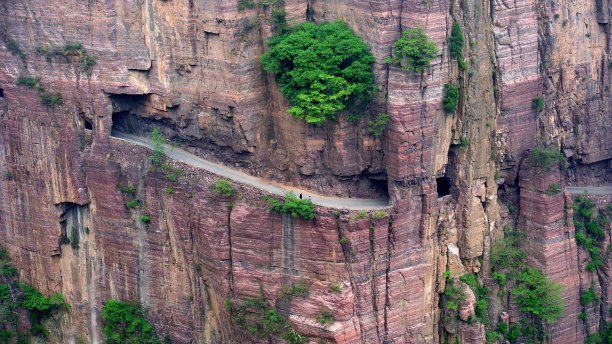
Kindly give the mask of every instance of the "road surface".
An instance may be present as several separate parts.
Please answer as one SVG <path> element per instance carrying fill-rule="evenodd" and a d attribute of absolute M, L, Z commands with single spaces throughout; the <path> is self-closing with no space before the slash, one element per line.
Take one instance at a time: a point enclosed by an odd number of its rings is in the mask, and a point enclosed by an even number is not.
<path fill-rule="evenodd" d="M 597 195 L 612 195 L 612 186 L 587 186 L 583 187 L 571 186 L 567 186 L 566 188 L 570 194 L 584 194 L 585 189 L 587 192 L 588 190 L 588 194 Z"/>
<path fill-rule="evenodd" d="M 308 191 L 297 189 L 277 183 L 273 181 L 249 175 L 241 171 L 226 166 L 211 162 L 179 148 L 172 148 L 166 145 L 165 154 L 170 158 L 197 167 L 201 168 L 218 175 L 223 178 L 230 179 L 236 182 L 260 189 L 272 194 L 279 196 L 283 196 L 289 191 L 293 191 L 297 195 L 302 194 L 304 199 L 310 198 L 312 202 L 316 205 L 332 208 L 355 210 L 378 210 L 389 206 L 387 199 L 373 199 L 339 198 L 326 196 Z M 153 149 L 153 145 L 150 138 L 144 137 L 113 131 L 112 136 L 127 142 Z"/>

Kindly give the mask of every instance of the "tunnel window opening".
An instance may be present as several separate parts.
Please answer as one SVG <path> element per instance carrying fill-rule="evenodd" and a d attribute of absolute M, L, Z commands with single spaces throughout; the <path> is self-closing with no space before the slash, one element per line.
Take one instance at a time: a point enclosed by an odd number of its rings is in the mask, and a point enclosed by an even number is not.
<path fill-rule="evenodd" d="M 388 190 L 387 179 L 369 178 L 370 186 L 375 192 L 378 197 L 388 198 L 389 197 Z"/>
<path fill-rule="evenodd" d="M 447 177 L 441 177 L 436 179 L 437 190 L 438 198 L 440 198 L 450 194 L 450 188 L 451 186 L 449 181 Z"/>
<path fill-rule="evenodd" d="M 4 98 L 4 92 L 2 88 L 0 88 L 0 98 Z"/>
<path fill-rule="evenodd" d="M 85 129 L 89 130 L 93 130 L 92 122 L 88 120 L 84 120 L 84 125 Z"/>

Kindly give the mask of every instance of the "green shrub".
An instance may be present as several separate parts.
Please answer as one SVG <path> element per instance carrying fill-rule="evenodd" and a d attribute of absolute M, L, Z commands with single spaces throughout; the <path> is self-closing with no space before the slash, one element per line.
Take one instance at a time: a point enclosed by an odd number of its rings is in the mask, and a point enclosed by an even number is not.
<path fill-rule="evenodd" d="M 293 296 L 304 297 L 308 295 L 309 291 L 309 284 L 305 281 L 301 281 L 297 283 L 290 285 L 281 285 L 281 292 L 279 298 L 285 299 L 289 296 Z"/>
<path fill-rule="evenodd" d="M 591 304 L 592 303 L 597 303 L 601 302 L 601 298 L 597 295 L 592 287 L 590 287 L 580 295 L 580 302 L 582 306 L 587 306 Z"/>
<path fill-rule="evenodd" d="M 505 335 L 507 334 L 509 329 L 508 328 L 508 323 L 501 321 L 497 323 L 497 328 L 496 326 L 497 331 L 503 335 Z"/>
<path fill-rule="evenodd" d="M 533 163 L 537 168 L 545 170 L 550 170 L 552 166 L 556 164 L 561 168 L 564 167 L 567 160 L 564 155 L 560 152 L 558 148 L 554 147 L 550 147 L 545 149 L 541 148 L 534 148 L 531 152 L 527 159 L 529 161 Z"/>
<path fill-rule="evenodd" d="M 345 237 L 344 236 L 340 238 L 340 242 L 341 244 L 345 244 L 349 242 L 349 240 Z"/>
<path fill-rule="evenodd" d="M 554 183 L 550 185 L 548 189 L 548 193 L 549 195 L 553 195 L 557 194 L 561 192 L 562 188 L 560 183 Z"/>
<path fill-rule="evenodd" d="M 374 214 L 373 217 L 374 219 L 379 220 L 384 218 L 388 216 L 387 212 L 383 210 L 380 210 Z"/>
<path fill-rule="evenodd" d="M 534 268 L 526 268 L 518 278 L 518 285 L 510 292 L 515 296 L 515 300 L 519 305 L 521 311 L 531 314 L 543 321 L 550 323 L 555 323 L 559 317 L 563 315 L 564 303 L 562 296 L 563 287 L 560 285 L 549 280 L 548 277 L 539 270 Z"/>
<path fill-rule="evenodd" d="M 465 283 L 475 292 L 478 286 L 477 278 L 475 274 L 467 274 L 460 276 L 460 280 Z"/>
<path fill-rule="evenodd" d="M 156 164 L 160 164 L 165 157 L 165 147 L 166 139 L 160 132 L 159 128 L 153 128 L 150 134 L 153 145 L 154 154 L 151 160 Z"/>
<path fill-rule="evenodd" d="M 40 78 L 37 78 L 25 76 L 19 76 L 16 82 L 17 85 L 24 85 L 30 88 L 34 88 L 40 85 Z"/>
<path fill-rule="evenodd" d="M 77 249 L 79 248 L 78 243 L 79 245 L 79 237 L 77 229 L 74 227 L 71 228 L 70 244 L 73 249 Z"/>
<path fill-rule="evenodd" d="M 289 27 L 286 18 L 287 13 L 285 9 L 284 8 L 280 8 L 278 9 L 273 9 L 272 8 L 269 22 L 273 25 L 276 32 L 279 33 L 283 33 L 287 31 L 288 31 Z"/>
<path fill-rule="evenodd" d="M 588 316 L 586 312 L 584 312 L 584 311 L 580 313 L 578 317 L 579 319 L 584 321 L 586 320 Z"/>
<path fill-rule="evenodd" d="M 166 187 L 168 188 L 165 188 L 165 192 L 168 194 L 172 194 L 173 190 L 169 187 Z"/>
<path fill-rule="evenodd" d="M 391 61 L 396 64 L 400 64 L 404 60 L 404 70 L 413 70 L 417 73 L 420 73 L 430 67 L 430 61 L 437 56 L 438 50 L 434 42 L 431 42 L 421 27 L 417 26 L 417 27 L 408 29 L 402 32 L 402 36 L 394 45 L 394 51 L 395 59 Z"/>
<path fill-rule="evenodd" d="M 335 283 L 331 285 L 329 290 L 334 293 L 339 293 L 341 292 L 340 285 L 341 284 Z"/>
<path fill-rule="evenodd" d="M 137 199 L 134 199 L 125 203 L 127 207 L 132 209 L 137 207 L 140 203 L 141 202 Z"/>
<path fill-rule="evenodd" d="M 363 219 L 367 217 L 368 215 L 368 213 L 364 211 L 359 211 L 356 217 L 358 219 Z"/>
<path fill-rule="evenodd" d="M 381 136 L 383 133 L 389 120 L 389 115 L 383 113 L 379 113 L 374 121 L 368 121 L 369 125 L 368 131 L 372 133 L 375 136 Z"/>
<path fill-rule="evenodd" d="M 487 307 L 488 305 L 486 300 L 484 299 L 478 299 L 475 305 L 474 311 L 476 316 L 479 320 L 486 317 L 487 315 Z M 484 324 L 484 321 L 480 321 L 483 322 Z"/>
<path fill-rule="evenodd" d="M 506 282 L 506 278 L 505 274 L 496 272 L 493 272 L 493 277 L 494 281 L 498 283 L 499 286 L 503 288 L 505 286 Z"/>
<path fill-rule="evenodd" d="M 20 55 L 21 51 L 21 50 L 17 41 L 16 40 L 11 38 L 6 41 L 5 45 L 8 51 L 9 50 L 13 56 L 18 55 Z"/>
<path fill-rule="evenodd" d="M 464 40 L 461 28 L 458 23 L 454 23 L 452 27 L 451 34 L 449 38 L 449 51 L 451 56 L 460 60 L 462 56 L 462 49 L 464 44 Z"/>
<path fill-rule="evenodd" d="M 176 175 L 172 173 L 168 173 L 166 176 L 166 178 L 170 181 L 174 183 L 177 182 L 177 177 Z"/>
<path fill-rule="evenodd" d="M 68 237 L 66 233 L 62 233 L 61 237 L 60 238 L 60 243 L 61 245 L 65 245 L 70 243 L 70 239 Z"/>
<path fill-rule="evenodd" d="M 525 236 L 524 232 L 515 230 L 507 230 L 504 238 L 496 241 L 491 248 L 491 256 L 490 258 L 493 269 L 497 272 L 508 271 L 510 276 L 507 273 L 504 278 L 504 283 L 506 278 L 512 277 L 519 272 L 523 271 L 527 260 L 527 255 L 522 249 L 523 243 Z M 501 276 L 497 275 L 500 280 Z"/>
<path fill-rule="evenodd" d="M 39 101 L 46 105 L 51 106 L 62 104 L 63 104 L 63 98 L 61 93 L 57 92 L 56 93 L 40 92 L 39 95 Z"/>
<path fill-rule="evenodd" d="M 105 303 L 102 317 L 105 322 L 104 332 L 107 338 L 107 343 L 111 344 L 130 343 L 138 343 L 161 344 L 161 340 L 157 337 L 155 326 L 148 323 L 140 306 L 125 303 L 110 299 Z"/>
<path fill-rule="evenodd" d="M 134 186 L 125 186 L 121 187 L 121 192 L 124 193 L 131 194 L 135 194 L 136 190 Z"/>
<path fill-rule="evenodd" d="M 225 309 L 230 312 L 232 321 L 236 326 L 247 330 L 251 333 L 259 338 L 259 340 L 269 338 L 273 335 L 277 335 L 282 338 L 293 344 L 304 344 L 307 338 L 300 335 L 292 329 L 288 322 L 275 310 L 270 308 L 270 305 L 264 296 L 242 300 L 242 304 L 235 305 L 230 299 L 225 299 Z"/>
<path fill-rule="evenodd" d="M 285 194 L 285 202 L 283 203 L 275 199 L 268 195 L 264 196 L 264 199 L 269 202 L 269 209 L 278 213 L 285 213 L 289 214 L 293 217 L 299 217 L 309 220 L 315 218 L 314 206 L 310 200 L 303 199 L 303 200 L 298 199 L 292 191 L 290 191 Z"/>
<path fill-rule="evenodd" d="M 514 324 L 511 329 L 509 334 L 508 335 L 508 339 L 511 343 L 515 343 L 518 338 L 521 334 L 521 328 L 519 324 Z"/>
<path fill-rule="evenodd" d="M 268 43 L 270 48 L 261 58 L 263 69 L 274 73 L 284 95 L 292 105 L 288 112 L 298 118 L 303 119 L 308 123 L 320 125 L 327 119 L 334 119 L 338 112 L 351 108 L 356 104 L 364 105 L 369 103 L 375 92 L 374 80 L 371 68 L 374 59 L 367 45 L 340 20 L 333 23 L 323 23 L 317 26 L 309 21 L 292 28 L 289 32 L 272 36 Z"/>
<path fill-rule="evenodd" d="M 145 215 L 143 216 L 141 216 L 141 222 L 145 224 L 149 224 L 150 222 L 150 217 Z"/>
<path fill-rule="evenodd" d="M 540 111 L 544 108 L 544 104 L 543 97 L 541 96 L 537 96 L 533 98 L 532 102 L 532 106 L 534 110 Z"/>
<path fill-rule="evenodd" d="M 238 0 L 238 4 L 237 7 L 238 11 L 242 11 L 248 8 L 250 9 L 255 7 L 256 5 L 256 3 L 252 0 Z"/>
<path fill-rule="evenodd" d="M 230 182 L 226 180 L 222 179 L 220 179 L 216 184 L 211 187 L 211 190 L 215 193 L 228 197 L 229 197 L 233 196 L 236 192 L 236 190 L 232 188 L 232 186 Z"/>
<path fill-rule="evenodd" d="M 463 60 L 462 59 L 458 59 L 458 67 L 460 71 L 464 71 L 467 70 L 468 66 L 467 68 L 467 63 Z"/>
<path fill-rule="evenodd" d="M 459 147 L 462 149 L 466 148 L 469 144 L 469 139 L 466 137 L 464 136 L 460 138 Z"/>
<path fill-rule="evenodd" d="M 288 341 L 289 344 L 303 344 L 307 342 L 307 337 L 303 336 L 302 336 L 293 329 L 291 329 L 287 332 L 282 334 L 281 337 L 282 338 Z"/>
<path fill-rule="evenodd" d="M 335 319 L 333 315 L 332 311 L 325 307 L 324 307 L 316 318 L 322 325 L 330 325 L 334 323 Z"/>
<path fill-rule="evenodd" d="M 486 339 L 487 343 L 495 343 L 500 338 L 500 334 L 498 332 L 494 331 L 486 331 Z"/>
<path fill-rule="evenodd" d="M 445 84 L 444 87 L 445 95 L 443 99 L 444 108 L 445 112 L 450 114 L 455 112 L 458 106 L 459 96 L 458 88 L 450 84 Z"/>

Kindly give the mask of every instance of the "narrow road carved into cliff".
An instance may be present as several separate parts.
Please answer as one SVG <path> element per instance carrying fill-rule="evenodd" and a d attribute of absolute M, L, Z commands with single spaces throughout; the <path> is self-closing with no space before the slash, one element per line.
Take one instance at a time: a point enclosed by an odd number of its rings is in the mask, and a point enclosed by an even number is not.
<path fill-rule="evenodd" d="M 572 194 L 584 194 L 585 191 L 587 191 L 587 194 L 598 195 L 612 195 L 612 186 L 586 186 L 582 187 L 574 186 L 567 186 L 566 188 L 569 193 Z"/>
<path fill-rule="evenodd" d="M 316 205 L 332 208 L 355 210 L 376 210 L 385 208 L 389 206 L 387 199 L 373 199 L 341 198 L 326 196 L 314 193 L 315 192 L 297 189 L 277 183 L 273 181 L 249 175 L 243 172 L 226 166 L 211 162 L 179 148 L 173 148 L 166 146 L 165 152 L 168 157 L 195 167 L 201 168 L 225 178 L 253 187 L 257 188 L 278 196 L 283 196 L 289 191 L 293 191 L 298 195 L 301 193 L 305 199 L 310 198 L 312 202 Z M 144 137 L 113 131 L 112 137 L 134 144 L 153 149 L 153 145 L 149 137 Z"/>

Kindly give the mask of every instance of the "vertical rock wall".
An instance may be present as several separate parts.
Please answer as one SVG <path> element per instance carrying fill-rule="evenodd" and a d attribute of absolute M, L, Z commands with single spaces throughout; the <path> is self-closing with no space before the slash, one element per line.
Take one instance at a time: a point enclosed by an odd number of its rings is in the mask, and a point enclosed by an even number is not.
<path fill-rule="evenodd" d="M 584 338 L 576 295 L 593 280 L 579 264 L 570 215 L 562 212 L 568 196 L 546 194 L 547 184 L 564 180 L 600 182 L 610 178 L 610 47 L 609 8 L 605 1 L 558 2 L 450 1 L 286 1 L 284 7 L 293 22 L 343 20 L 369 45 L 376 60 L 372 69 L 381 91 L 357 125 L 342 121 L 313 128 L 285 113 L 287 105 L 272 76 L 262 71 L 258 60 L 273 29 L 269 22 L 271 7 L 256 6 L 239 10 L 236 2 L 146 0 L 137 3 L 107 0 L 47 2 L 35 1 L 4 1 L 0 6 L 0 39 L 5 43 L 14 38 L 25 56 L 22 60 L 0 43 L 0 173 L 0 239 L 5 242 L 22 278 L 47 293 L 62 291 L 73 306 L 63 329 L 52 342 L 69 342 L 81 336 L 101 343 L 101 305 L 109 298 L 140 301 L 161 333 L 180 343 L 253 342 L 255 337 L 232 323 L 223 301 L 263 296 L 303 335 L 339 343 L 425 343 L 445 341 L 438 300 L 445 287 L 444 272 L 479 273 L 481 282 L 488 283 L 488 253 L 502 223 L 523 226 L 529 231 L 530 262 L 566 286 L 567 316 L 550 329 L 553 343 L 571 343 Z M 145 152 L 110 138 L 110 131 L 120 115 L 132 116 L 134 130 L 146 135 L 152 126 L 211 160 L 221 160 L 252 173 L 342 196 L 391 196 L 390 218 L 360 220 L 344 211 L 338 218 L 329 209 L 320 209 L 315 221 L 296 220 L 268 212 L 256 190 L 241 189 L 242 196 L 230 209 L 208 189 L 218 178 L 182 165 L 189 173 L 175 186 L 157 172 L 150 172 Z M 430 69 L 420 75 L 383 63 L 404 28 L 421 26 L 440 51 Z M 570 161 L 568 172 L 539 175 L 522 159 L 536 144 L 559 145 Z M 64 105 L 49 107 L 37 102 L 38 92 L 14 84 L 19 75 L 38 76 L 49 91 L 63 93 Z M 42 52 L 75 40 L 98 59 L 91 71 L 84 70 L 78 61 Z M 463 72 L 448 54 L 447 39 L 454 22 L 461 24 L 466 42 L 462 54 L 469 68 Z M 444 114 L 441 101 L 445 82 L 460 86 L 460 106 L 455 114 Z M 456 334 L 461 343 L 484 342 L 482 326 L 469 324 L 460 320 Z M 379 139 L 368 134 L 368 119 L 380 111 L 391 115 L 385 135 Z M 311 283 L 308 297 L 281 298 L 281 287 L 304 279 Z M 130 210 L 121 185 L 134 185 L 144 206 Z M 336 323 L 328 328 L 315 320 L 323 306 L 334 310 Z M 498 183 L 502 185 L 499 194 L 521 210 L 518 218 L 498 206 Z M 61 235 L 76 228 L 80 248 L 59 244 Z M 437 197 L 436 178 L 448 178 L 451 194 Z M 545 110 L 533 110 L 532 98 L 543 95 Z M 148 227 L 139 220 L 142 214 L 152 217 Z M 330 292 L 331 284 L 340 284 L 341 293 Z M 388 182 L 381 193 L 375 180 Z M 93 131 L 84 130 L 85 123 L 91 123 Z"/>

